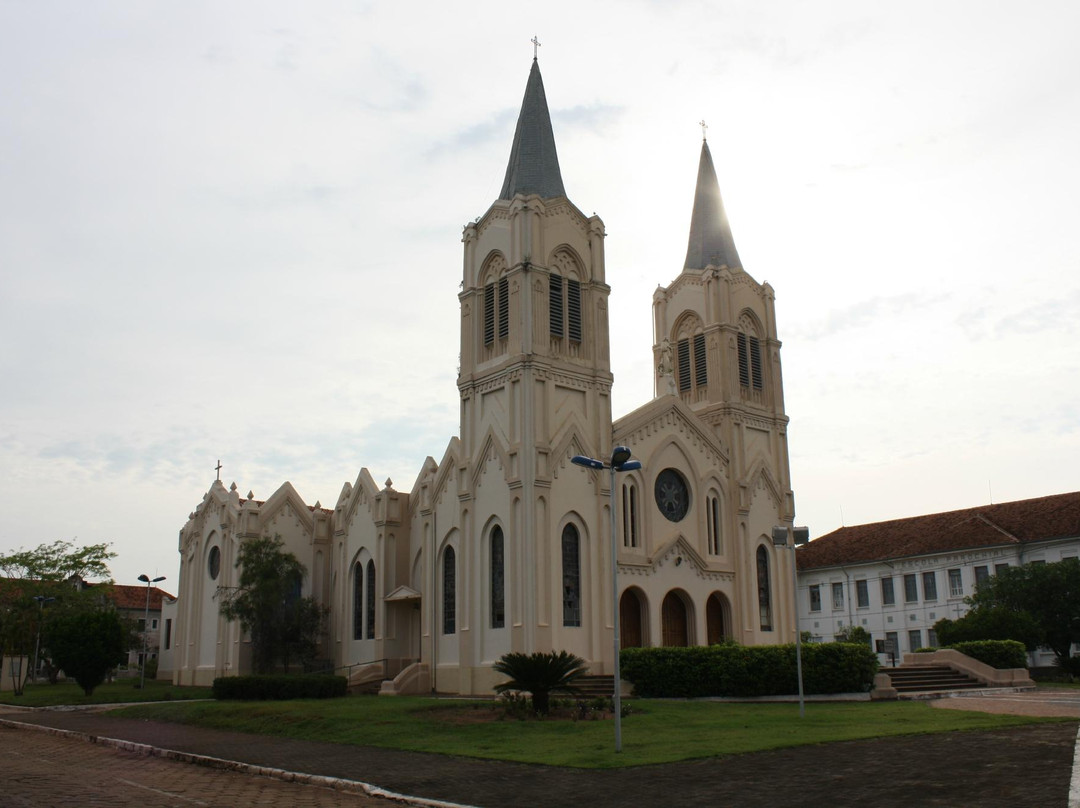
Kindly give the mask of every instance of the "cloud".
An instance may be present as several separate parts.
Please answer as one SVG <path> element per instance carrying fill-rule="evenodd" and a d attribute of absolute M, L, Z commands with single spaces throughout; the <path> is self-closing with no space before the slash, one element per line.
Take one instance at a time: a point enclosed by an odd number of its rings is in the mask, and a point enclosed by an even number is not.
<path fill-rule="evenodd" d="M 830 311 L 824 320 L 813 322 L 803 327 L 796 325 L 791 328 L 794 337 L 800 340 L 812 341 L 833 336 L 839 333 L 870 325 L 882 319 L 893 318 L 910 312 L 923 310 L 940 300 L 918 293 L 909 293 L 896 296 L 878 296 L 843 308 Z"/>

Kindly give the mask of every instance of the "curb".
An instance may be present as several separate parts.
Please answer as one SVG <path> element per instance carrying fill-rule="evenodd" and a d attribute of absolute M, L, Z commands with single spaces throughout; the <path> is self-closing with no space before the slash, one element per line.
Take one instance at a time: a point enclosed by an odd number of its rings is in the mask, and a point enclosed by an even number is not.
<path fill-rule="evenodd" d="M 475 808 L 463 804 L 410 796 L 390 791 L 366 782 L 300 772 L 239 762 L 193 753 L 182 752 L 124 740 L 92 735 L 85 733 L 18 721 L 0 717 L 0 725 L 14 729 L 37 731 L 52 735 L 79 740 L 150 757 L 158 757 L 184 763 L 266 777 L 283 781 L 322 787 L 341 792 L 360 794 L 388 799 L 418 808 Z"/>

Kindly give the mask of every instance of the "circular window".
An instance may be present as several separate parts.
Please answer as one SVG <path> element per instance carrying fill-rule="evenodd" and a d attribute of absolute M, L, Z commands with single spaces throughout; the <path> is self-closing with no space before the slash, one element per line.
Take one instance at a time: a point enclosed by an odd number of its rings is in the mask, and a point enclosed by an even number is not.
<path fill-rule="evenodd" d="M 676 522 L 681 521 L 686 515 L 689 505 L 689 490 L 686 482 L 682 475 L 674 469 L 669 468 L 662 471 L 657 477 L 654 490 L 656 503 L 660 511 L 669 521 Z"/>
<path fill-rule="evenodd" d="M 220 549 L 215 545 L 210 551 L 208 558 L 208 574 L 212 580 L 217 580 L 220 570 Z"/>

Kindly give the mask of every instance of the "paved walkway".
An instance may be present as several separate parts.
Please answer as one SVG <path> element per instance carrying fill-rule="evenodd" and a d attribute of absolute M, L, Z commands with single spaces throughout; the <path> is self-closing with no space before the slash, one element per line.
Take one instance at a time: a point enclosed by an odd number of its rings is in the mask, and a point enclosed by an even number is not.
<path fill-rule="evenodd" d="M 416 798 L 489 808 L 497 806 L 538 806 L 568 808 L 584 805 L 623 806 L 708 806 L 843 805 L 908 806 L 912 805 L 1067 806 L 1078 723 L 1036 725 L 1012 729 L 858 741 L 612 771 L 565 769 L 256 736 L 162 723 L 116 718 L 95 712 L 37 712 L 3 716 L 9 728 L 12 720 L 107 738 L 115 738 L 187 754 L 367 783 Z M 3 732 L 4 748 L 22 748 L 22 738 L 40 735 L 25 728 Z M 276 804 L 261 798 L 250 800 L 230 796 L 229 806 Z M 0 782 L 13 782 L 0 763 Z M 131 771 L 157 761 L 144 758 Z M 194 804 L 178 801 L 159 804 Z"/>

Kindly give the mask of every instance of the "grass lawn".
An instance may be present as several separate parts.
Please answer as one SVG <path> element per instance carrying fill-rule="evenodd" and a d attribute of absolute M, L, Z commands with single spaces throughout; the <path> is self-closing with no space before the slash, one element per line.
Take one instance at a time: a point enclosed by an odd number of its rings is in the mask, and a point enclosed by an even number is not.
<path fill-rule="evenodd" d="M 212 698 L 211 689 L 207 687 L 175 687 L 171 682 L 148 680 L 144 689 L 138 689 L 139 679 L 121 679 L 98 686 L 90 697 L 85 696 L 82 689 L 73 682 L 60 682 L 54 685 L 45 682 L 26 684 L 23 696 L 16 696 L 10 691 L 0 692 L 0 703 L 30 707 L 98 704 L 199 699 Z"/>
<path fill-rule="evenodd" d="M 560 721 L 476 720 L 492 703 L 439 700 L 415 697 L 353 697 L 342 699 L 279 702 L 211 702 L 129 706 L 114 713 L 122 716 L 179 722 L 214 728 L 303 739 L 590 769 L 652 764 L 810 744 L 908 734 L 1001 728 L 1040 721 L 1056 720 L 937 709 L 916 701 L 806 704 L 806 718 L 799 720 L 797 705 L 634 700 L 634 713 L 623 720 L 623 753 L 614 754 L 612 720 Z"/>

